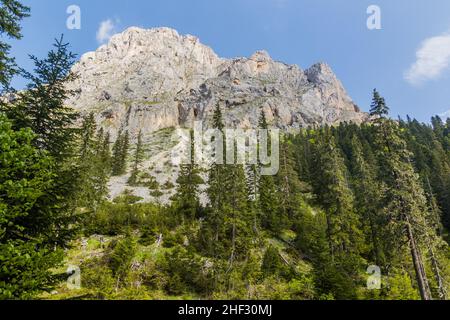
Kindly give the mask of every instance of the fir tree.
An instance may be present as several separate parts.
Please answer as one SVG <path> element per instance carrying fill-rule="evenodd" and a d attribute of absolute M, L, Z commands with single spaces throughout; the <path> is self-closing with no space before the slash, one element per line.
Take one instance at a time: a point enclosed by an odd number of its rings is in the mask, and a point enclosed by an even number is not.
<path fill-rule="evenodd" d="M 194 141 L 192 131 L 191 134 L 191 156 L 190 163 L 188 164 L 181 165 L 179 176 L 176 181 L 178 185 L 176 194 L 173 198 L 175 210 L 181 217 L 183 221 L 188 221 L 196 218 L 200 208 L 199 193 L 200 193 L 199 186 L 204 183 L 200 175 L 200 170 L 194 160 L 195 159 L 194 152 Z"/>
<path fill-rule="evenodd" d="M 29 8 L 25 6 L 18 1 L 14 0 L 1 0 L 0 13 L 1 21 L 0 34 L 9 38 L 18 40 L 22 38 L 21 31 L 20 20 L 29 16 Z M 8 56 L 10 48 L 10 45 L 0 40 L 0 93 L 9 88 L 11 78 L 18 73 L 14 59 Z"/>
<path fill-rule="evenodd" d="M 11 121 L 0 114 L 0 259 L 0 299 L 27 299 L 32 297 L 40 291 L 50 290 L 57 282 L 51 270 L 62 262 L 63 257 L 62 252 L 59 248 L 55 249 L 55 240 L 57 236 L 59 221 L 61 217 L 53 210 L 45 206 L 47 195 L 52 190 L 56 177 L 53 171 L 54 162 L 46 153 L 38 150 L 32 144 L 35 136 L 30 129 L 13 130 Z"/>
<path fill-rule="evenodd" d="M 406 242 L 411 256 L 418 286 L 422 299 L 427 300 L 431 299 L 430 289 L 422 254 L 424 241 L 431 231 L 423 213 L 427 211 L 426 200 L 419 178 L 411 163 L 411 154 L 400 134 L 399 126 L 392 121 L 383 118 L 376 129 L 376 136 L 377 150 L 381 165 L 381 177 L 386 185 L 382 200 L 384 212 L 391 226 L 385 229 L 386 232 L 384 236 L 395 244 L 393 254 L 400 254 Z M 379 109 L 384 108 L 384 100 L 379 100 Z"/>
<path fill-rule="evenodd" d="M 30 127 L 37 136 L 35 143 L 36 147 L 46 150 L 59 162 L 69 158 L 73 155 L 73 142 L 75 141 L 76 131 L 74 128 L 74 123 L 78 116 L 71 108 L 66 106 L 66 101 L 75 93 L 67 89 L 67 83 L 74 81 L 77 77 L 71 70 L 75 61 L 76 55 L 69 51 L 69 43 L 65 43 L 62 36 L 59 40 L 55 40 L 54 49 L 49 52 L 47 57 L 41 60 L 34 56 L 30 56 L 35 65 L 35 69 L 33 73 L 22 70 L 23 77 L 30 81 L 26 91 L 21 92 L 12 110 L 9 110 L 13 115 L 15 123 L 18 127 Z"/>
<path fill-rule="evenodd" d="M 84 118 L 81 130 L 81 142 L 78 161 L 79 165 L 80 176 L 78 202 L 78 206 L 92 209 L 95 212 L 99 205 L 104 199 L 107 194 L 107 184 L 109 176 L 110 164 L 109 137 L 104 135 L 103 128 L 97 132 L 95 119 L 92 113 Z"/>
<path fill-rule="evenodd" d="M 226 173 L 226 166 L 215 161 L 210 166 L 208 174 L 208 185 L 207 194 L 210 202 L 210 206 L 207 218 L 207 229 L 205 233 L 206 239 L 212 237 L 206 241 L 211 243 L 205 245 L 209 246 L 210 253 L 214 252 L 214 255 L 218 254 L 220 243 L 219 241 L 220 231 L 223 226 L 223 219 L 224 221 L 223 213 L 225 205 L 225 196 L 223 190 L 225 190 L 224 184 Z M 221 110 L 218 104 L 213 114 L 212 128 L 217 130 L 224 135 L 224 127 Z M 225 140 L 224 138 L 223 146 L 223 150 L 225 150 Z M 210 143 L 216 143 L 214 140 Z"/>
<path fill-rule="evenodd" d="M 387 106 L 385 102 L 385 100 L 379 93 L 375 88 L 373 91 L 373 98 L 370 110 L 370 114 L 371 116 L 375 116 L 379 118 L 383 118 L 387 116 L 389 112 L 389 108 Z"/>
<path fill-rule="evenodd" d="M 113 150 L 112 161 L 112 176 L 118 176 L 122 175 L 126 173 L 127 164 L 127 160 L 129 145 L 129 136 L 128 131 L 124 133 L 119 132 L 118 136 L 112 150 Z"/>
<path fill-rule="evenodd" d="M 129 185 L 136 185 L 139 172 L 139 166 L 142 162 L 144 158 L 144 148 L 142 138 L 142 132 L 140 131 L 138 135 L 134 157 L 132 172 L 128 182 Z"/>
<path fill-rule="evenodd" d="M 285 222 L 285 219 L 279 219 L 280 207 L 279 199 L 275 183 L 273 176 L 264 175 L 260 175 L 259 186 L 259 203 L 260 219 L 263 227 L 276 233 L 281 231 Z M 265 112 L 261 110 L 259 122 L 259 129 L 267 130 L 268 128 Z M 271 150 L 271 140 L 268 138 L 267 150 Z M 257 171 L 261 170 L 262 165 L 258 157 L 258 166 Z"/>
<path fill-rule="evenodd" d="M 364 224 L 367 228 L 366 234 L 368 238 L 366 242 L 370 244 L 371 252 L 371 260 L 375 262 L 377 266 L 384 266 L 385 264 L 382 241 L 380 233 L 380 229 L 382 226 L 382 218 L 379 211 L 379 203 L 381 196 L 380 192 L 381 187 L 376 179 L 377 172 L 374 168 L 374 163 L 368 163 L 366 159 L 367 157 L 363 151 L 363 146 L 357 135 L 354 135 L 352 141 L 352 160 L 351 162 L 353 174 L 353 183 L 355 191 L 356 205 L 360 214 L 363 218 Z"/>

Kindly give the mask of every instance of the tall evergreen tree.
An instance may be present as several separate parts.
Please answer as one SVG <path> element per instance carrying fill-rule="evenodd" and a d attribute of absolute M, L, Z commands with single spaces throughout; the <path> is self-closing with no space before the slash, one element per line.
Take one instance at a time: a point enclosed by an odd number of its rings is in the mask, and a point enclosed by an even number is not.
<path fill-rule="evenodd" d="M 388 115 L 389 111 L 389 109 L 386 104 L 385 100 L 379 93 L 375 88 L 373 91 L 373 97 L 371 106 L 370 110 L 370 114 L 371 116 L 375 116 L 379 118 L 382 118 Z"/>
<path fill-rule="evenodd" d="M 142 137 L 142 132 L 140 131 L 138 135 L 135 152 L 134 155 L 132 172 L 128 182 L 131 185 L 135 185 L 137 182 L 137 180 L 139 172 L 139 166 L 142 162 L 144 158 L 145 153 L 144 152 L 144 147 Z"/>
<path fill-rule="evenodd" d="M 18 127 L 30 127 L 37 136 L 34 143 L 37 147 L 48 151 L 59 163 L 73 156 L 75 135 L 74 123 L 78 116 L 71 107 L 66 106 L 66 101 L 75 93 L 67 88 L 67 83 L 72 82 L 77 77 L 71 70 L 77 56 L 70 51 L 62 36 L 59 40 L 55 40 L 54 49 L 50 51 L 45 59 L 39 59 L 34 56 L 30 56 L 35 65 L 34 73 L 22 70 L 23 77 L 29 81 L 26 91 L 21 92 L 13 107 L 8 110 L 8 114 Z"/>
<path fill-rule="evenodd" d="M 316 148 L 314 156 L 316 160 L 315 166 L 316 174 L 313 185 L 318 202 L 324 207 L 327 227 L 326 236 L 330 258 L 329 261 L 323 261 L 327 266 L 323 271 L 326 277 L 331 272 L 340 274 L 341 279 L 336 279 L 336 284 L 346 282 L 346 289 L 342 290 L 335 287 L 332 291 L 341 298 L 355 298 L 357 282 L 360 281 L 359 272 L 364 264 L 361 254 L 364 248 L 363 235 L 361 229 L 361 223 L 354 207 L 354 196 L 350 188 L 350 183 L 346 166 L 340 150 L 336 145 L 335 139 L 330 130 L 327 126 L 322 131 L 315 142 Z M 343 294 L 345 290 L 345 296 L 339 296 Z"/>
<path fill-rule="evenodd" d="M 385 266 L 385 262 L 383 250 L 383 245 L 380 232 L 383 223 L 381 215 L 379 211 L 379 206 L 381 186 L 376 179 L 377 172 L 374 167 L 375 163 L 369 163 L 366 159 L 367 157 L 363 150 L 363 146 L 357 135 L 354 135 L 352 141 L 352 160 L 351 162 L 353 174 L 353 183 L 355 191 L 355 196 L 356 206 L 360 215 L 363 219 L 364 223 L 367 229 L 366 234 L 368 238 L 367 242 L 371 250 L 370 260 L 374 262 L 379 266 Z"/>
<path fill-rule="evenodd" d="M 282 230 L 286 221 L 285 219 L 279 219 L 280 207 L 280 200 L 277 191 L 275 181 L 273 176 L 265 175 L 260 175 L 259 186 L 259 203 L 260 219 L 263 227 L 278 234 Z M 268 129 L 268 124 L 266 119 L 265 112 L 261 110 L 259 121 L 259 129 L 266 130 Z M 271 142 L 269 137 L 267 140 L 267 150 L 271 150 Z M 259 157 L 258 158 L 258 171 L 260 171 L 262 167 Z"/>
<path fill-rule="evenodd" d="M 112 150 L 113 150 L 112 161 L 112 176 L 118 176 L 122 175 L 126 173 L 127 165 L 127 161 L 129 145 L 129 135 L 127 130 L 125 133 L 119 132 L 118 136 Z"/>
<path fill-rule="evenodd" d="M 292 142 L 290 141 L 290 137 L 285 137 L 281 144 L 280 151 L 280 168 L 276 178 L 277 191 L 279 195 L 283 195 L 280 200 L 279 207 L 280 208 L 278 220 L 279 227 L 287 228 L 291 227 L 293 221 L 296 221 L 299 217 L 300 211 L 302 207 L 303 199 L 303 193 L 308 192 L 308 186 L 299 179 L 298 172 L 295 170 L 296 166 L 293 150 Z"/>
<path fill-rule="evenodd" d="M 200 170 L 194 159 L 195 159 L 194 141 L 192 131 L 191 134 L 191 156 L 190 163 L 188 164 L 181 165 L 179 176 L 176 181 L 178 185 L 176 194 L 173 198 L 175 210 L 181 217 L 183 221 L 195 219 L 199 211 L 200 207 L 199 195 L 200 191 L 199 189 L 200 185 L 204 183 L 200 175 Z"/>
<path fill-rule="evenodd" d="M 27 299 L 32 297 L 38 292 L 51 289 L 56 284 L 57 280 L 53 275 L 51 269 L 59 265 L 63 258 L 61 249 L 55 250 L 55 239 L 58 235 L 59 216 L 52 210 L 48 210 L 45 206 L 47 195 L 52 190 L 56 177 L 53 171 L 54 162 L 46 153 L 36 149 L 32 144 L 35 135 L 29 129 L 13 130 L 11 122 L 0 114 L 0 259 L 0 299 Z"/>
<path fill-rule="evenodd" d="M 0 13 L 1 21 L 0 30 L 0 34 L 11 39 L 22 39 L 20 21 L 29 16 L 29 8 L 25 6 L 16 0 L 0 0 Z M 0 41 L 0 93 L 2 93 L 9 88 L 11 78 L 18 73 L 17 67 L 13 58 L 9 57 L 10 45 L 3 41 Z"/>
<path fill-rule="evenodd" d="M 207 194 L 210 202 L 208 215 L 206 219 L 207 223 L 207 229 L 204 237 L 209 244 L 209 248 L 210 254 L 216 255 L 219 254 L 220 239 L 220 232 L 223 227 L 223 213 L 226 201 L 224 192 L 225 188 L 224 182 L 226 175 L 226 165 L 221 163 L 213 162 L 209 168 L 208 177 L 208 185 Z M 212 128 L 218 130 L 224 137 L 224 127 L 221 109 L 219 105 L 217 105 L 213 115 Z M 224 138 L 223 145 L 223 150 L 227 150 L 225 148 L 226 143 Z M 217 143 L 216 141 L 212 140 L 211 143 Z"/>
<path fill-rule="evenodd" d="M 81 130 L 81 134 L 80 149 L 78 158 L 78 162 L 80 174 L 79 180 L 79 192 L 77 205 L 80 207 L 89 208 L 95 212 L 101 202 L 103 202 L 107 193 L 107 185 L 110 169 L 110 161 L 109 136 L 104 134 L 103 128 L 97 132 L 97 128 L 93 112 L 83 119 Z"/>
<path fill-rule="evenodd" d="M 385 185 L 382 202 L 384 212 L 389 222 L 389 228 L 385 228 L 385 237 L 395 244 L 393 255 L 401 253 L 405 243 L 407 243 L 414 269 L 417 283 L 422 299 L 427 300 L 431 299 L 430 288 L 422 256 L 424 241 L 431 231 L 424 214 L 427 210 L 426 200 L 423 189 L 418 176 L 415 172 L 411 162 L 411 154 L 400 134 L 398 124 L 384 117 L 388 113 L 382 113 L 379 124 L 376 128 L 376 141 L 381 170 L 380 175 Z M 379 106 L 375 106 L 375 109 L 387 109 L 383 99 L 378 99 Z"/>

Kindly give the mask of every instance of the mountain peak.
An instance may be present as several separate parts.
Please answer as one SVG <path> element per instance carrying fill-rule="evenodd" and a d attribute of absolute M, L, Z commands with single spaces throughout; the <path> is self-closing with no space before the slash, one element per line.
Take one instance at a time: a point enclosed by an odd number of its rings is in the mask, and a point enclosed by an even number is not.
<path fill-rule="evenodd" d="M 303 71 L 296 66 L 274 61 L 266 51 L 262 50 L 256 52 L 249 58 L 225 59 L 218 57 L 211 48 L 201 43 L 198 38 L 190 35 L 180 35 L 176 30 L 165 27 L 149 29 L 130 27 L 121 33 L 114 35 L 107 44 L 92 52 L 86 53 L 74 67 L 74 71 L 81 76 L 70 87 L 78 94 L 68 102 L 86 113 L 95 108 L 100 124 L 111 130 L 112 136 L 121 129 L 127 129 L 131 132 L 139 132 L 142 128 L 149 132 L 154 132 L 168 127 L 189 126 L 196 120 L 207 122 L 217 104 L 225 109 L 225 120 L 227 125 L 235 127 L 256 127 L 260 108 L 264 109 L 272 125 L 282 128 L 296 128 L 313 124 L 334 124 L 343 121 L 363 121 L 366 115 L 359 112 L 328 64 L 320 62 Z"/>
<path fill-rule="evenodd" d="M 313 65 L 309 68 L 305 70 L 305 73 L 309 81 L 318 84 L 318 83 L 329 82 L 327 83 L 333 82 L 337 80 L 337 78 L 331 67 L 326 63 L 324 62 L 320 62 Z"/>
<path fill-rule="evenodd" d="M 262 62 L 271 61 L 272 59 L 268 52 L 264 50 L 258 50 L 250 57 L 250 61 L 251 60 L 258 62 Z"/>
<path fill-rule="evenodd" d="M 163 166 L 170 160 L 172 142 L 166 135 L 172 128 L 183 127 L 192 128 L 196 121 L 202 122 L 204 127 L 209 127 L 214 110 L 218 105 L 223 111 L 224 123 L 229 128 L 257 128 L 261 108 L 265 113 L 270 126 L 288 130 L 314 125 L 335 124 L 342 122 L 364 122 L 368 115 L 360 112 L 345 91 L 341 83 L 326 63 L 315 64 L 305 71 L 296 66 L 274 61 L 266 51 L 257 51 L 249 58 L 224 59 L 217 56 L 212 49 L 200 42 L 198 38 L 190 35 L 180 35 L 176 30 L 168 28 L 146 29 L 131 27 L 111 38 L 108 44 L 84 55 L 72 70 L 80 76 L 68 86 L 75 94 L 67 103 L 83 113 L 93 112 L 99 127 L 110 133 L 112 140 L 116 139 L 120 131 L 128 131 L 132 140 L 136 140 L 141 131 L 145 144 L 158 146 L 148 163 L 152 175 L 158 178 L 161 183 L 176 177 L 176 173 L 165 173 L 172 169 Z M 120 180 L 111 182 L 113 197 L 129 187 Z"/>

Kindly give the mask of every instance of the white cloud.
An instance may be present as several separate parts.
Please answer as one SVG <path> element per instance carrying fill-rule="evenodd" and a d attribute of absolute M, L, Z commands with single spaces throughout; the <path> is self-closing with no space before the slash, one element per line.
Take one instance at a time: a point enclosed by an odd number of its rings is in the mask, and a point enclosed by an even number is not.
<path fill-rule="evenodd" d="M 445 71 L 449 68 L 450 62 L 450 33 L 446 33 L 439 36 L 429 38 L 423 41 L 420 47 L 416 53 L 417 60 L 416 61 L 405 74 L 405 80 L 414 85 L 419 85 L 429 80 L 433 80 L 439 78 L 442 74 Z"/>
<path fill-rule="evenodd" d="M 450 118 L 450 110 L 447 110 L 449 111 L 443 113 L 439 115 L 441 118 L 445 120 L 445 119 Z"/>
<path fill-rule="evenodd" d="M 112 19 L 108 19 L 106 20 L 101 22 L 98 30 L 96 35 L 97 41 L 101 44 L 102 44 L 108 41 L 116 32 L 116 25 L 117 21 L 113 21 Z"/>

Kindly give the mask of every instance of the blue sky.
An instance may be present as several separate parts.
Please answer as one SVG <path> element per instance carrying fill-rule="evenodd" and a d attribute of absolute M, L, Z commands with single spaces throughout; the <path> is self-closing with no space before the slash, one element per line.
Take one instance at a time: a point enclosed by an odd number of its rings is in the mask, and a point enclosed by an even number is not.
<path fill-rule="evenodd" d="M 99 46 L 97 35 L 101 23 L 110 19 L 111 32 L 119 32 L 130 26 L 137 26 L 147 28 L 165 26 L 174 28 L 183 34 L 189 33 L 198 36 L 203 43 L 210 46 L 218 54 L 223 57 L 249 56 L 258 49 L 266 49 L 274 59 L 306 68 L 318 61 L 326 61 L 342 81 L 350 95 L 363 110 L 369 110 L 372 89 L 376 87 L 386 98 L 391 108 L 392 116 L 409 114 L 422 121 L 428 121 L 432 115 L 445 113 L 450 107 L 450 1 L 446 0 L 237 0 L 129 0 L 125 1 L 109 0 L 21 0 L 32 8 L 32 16 L 23 22 L 23 40 L 12 42 L 13 48 L 12 53 L 22 67 L 31 68 L 27 55 L 29 53 L 39 56 L 45 55 L 55 37 L 63 33 L 72 46 L 72 50 L 79 54 L 94 50 Z M 81 10 L 81 30 L 68 30 L 66 26 L 68 5 L 78 5 Z M 380 6 L 382 30 L 368 30 L 366 22 L 368 17 L 367 8 L 371 4 Z M 23 87 L 23 81 L 17 78 L 14 82 L 16 87 Z"/>

